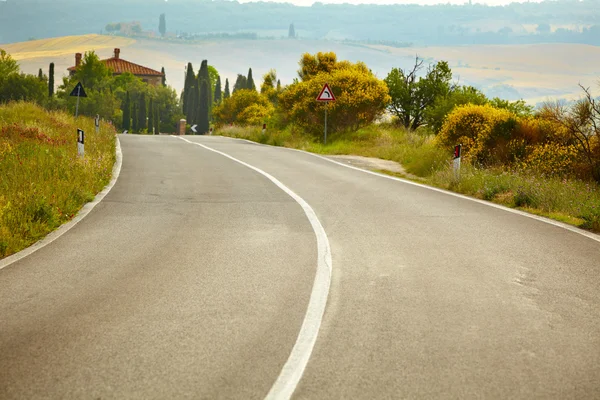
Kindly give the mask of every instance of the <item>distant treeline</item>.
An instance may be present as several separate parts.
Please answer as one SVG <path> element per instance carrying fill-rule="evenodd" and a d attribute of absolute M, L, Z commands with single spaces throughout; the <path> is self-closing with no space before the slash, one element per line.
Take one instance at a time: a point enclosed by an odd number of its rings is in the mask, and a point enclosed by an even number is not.
<path fill-rule="evenodd" d="M 107 24 L 119 21 L 139 21 L 143 30 L 158 31 L 159 15 L 165 13 L 167 32 L 187 32 L 191 35 L 220 35 L 213 32 L 224 32 L 234 36 L 238 32 L 255 32 L 259 38 L 265 30 L 271 36 L 287 36 L 288 26 L 293 23 L 298 37 L 309 39 L 334 38 L 340 40 L 410 43 L 418 45 L 506 44 L 549 42 L 570 42 L 600 45 L 600 0 L 572 1 L 568 0 L 520 3 L 494 7 L 477 4 L 420 6 L 416 5 L 340 5 L 316 3 L 311 7 L 299 7 L 289 4 L 259 2 L 240 4 L 235 1 L 219 1 L 180 0 L 167 2 L 159 0 L 57 0 L 50 2 L 35 0 L 8 0 L 0 3 L 0 43 L 23 41 L 32 37 L 41 38 L 67 35 L 103 32 Z M 281 35 L 272 32 L 281 30 Z"/>

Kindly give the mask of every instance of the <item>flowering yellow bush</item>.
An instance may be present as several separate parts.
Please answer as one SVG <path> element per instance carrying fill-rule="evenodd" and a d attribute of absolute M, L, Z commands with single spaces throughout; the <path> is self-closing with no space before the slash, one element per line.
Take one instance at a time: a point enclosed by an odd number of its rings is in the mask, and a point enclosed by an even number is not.
<path fill-rule="evenodd" d="M 508 110 L 495 108 L 489 105 L 467 105 L 456 107 L 447 117 L 437 138 L 439 145 L 450 148 L 457 144 L 463 144 L 463 157 L 487 165 L 503 163 L 510 159 L 510 144 L 515 128 L 518 123 L 517 117 Z"/>
<path fill-rule="evenodd" d="M 333 132 L 348 129 L 357 129 L 370 123 L 382 114 L 390 100 L 387 85 L 370 72 L 367 66 L 362 63 L 353 64 L 347 61 L 339 62 L 335 61 L 334 53 L 326 53 L 327 57 L 322 56 L 320 61 L 304 55 L 301 63 L 303 74 L 303 81 L 298 82 L 286 88 L 279 97 L 279 109 L 286 121 L 295 123 L 308 132 L 318 133 L 322 132 L 325 106 L 328 110 L 328 130 Z M 329 84 L 337 100 L 326 105 L 315 100 L 325 83 Z"/>
<path fill-rule="evenodd" d="M 560 176 L 571 175 L 573 172 L 573 166 L 577 159 L 577 151 L 575 147 L 571 145 L 562 145 L 554 142 L 550 142 L 534 146 L 530 146 L 530 150 L 526 159 L 519 164 L 520 168 L 542 174 L 548 176 Z"/>
<path fill-rule="evenodd" d="M 257 91 L 244 89 L 235 92 L 231 97 L 226 99 L 218 106 L 213 109 L 213 116 L 217 124 L 220 125 L 231 123 L 236 123 L 242 125 L 259 125 L 266 122 L 274 112 L 274 108 L 266 96 L 261 96 Z"/>

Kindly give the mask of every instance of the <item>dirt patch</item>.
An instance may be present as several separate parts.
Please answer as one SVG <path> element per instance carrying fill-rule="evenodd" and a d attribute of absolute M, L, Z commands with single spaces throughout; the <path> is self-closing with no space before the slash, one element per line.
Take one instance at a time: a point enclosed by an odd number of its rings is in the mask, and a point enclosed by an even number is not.
<path fill-rule="evenodd" d="M 385 170 L 401 174 L 408 175 L 408 174 L 401 164 L 393 161 L 375 158 L 351 155 L 332 155 L 326 157 L 336 161 L 351 165 L 360 168 L 376 171 Z"/>

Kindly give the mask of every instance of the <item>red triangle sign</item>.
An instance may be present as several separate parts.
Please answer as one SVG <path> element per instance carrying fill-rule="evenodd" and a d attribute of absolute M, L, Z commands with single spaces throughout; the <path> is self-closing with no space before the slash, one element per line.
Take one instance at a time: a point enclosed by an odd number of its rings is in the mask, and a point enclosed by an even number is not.
<path fill-rule="evenodd" d="M 329 83 L 326 83 L 320 93 L 316 100 L 319 101 L 323 101 L 327 102 L 330 101 L 334 101 L 336 100 L 332 90 L 331 89 L 328 84 Z"/>

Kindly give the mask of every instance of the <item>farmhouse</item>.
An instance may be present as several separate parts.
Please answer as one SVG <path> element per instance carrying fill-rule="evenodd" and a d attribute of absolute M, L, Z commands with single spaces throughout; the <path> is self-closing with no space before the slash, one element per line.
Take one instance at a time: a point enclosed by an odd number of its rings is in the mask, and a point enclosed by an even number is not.
<path fill-rule="evenodd" d="M 128 72 L 142 79 L 145 82 L 157 86 L 162 83 L 163 74 L 160 72 L 147 67 L 142 66 L 120 58 L 120 49 L 115 47 L 113 57 L 101 61 L 109 67 L 115 76 Z M 75 66 L 68 68 L 69 74 L 71 77 L 75 74 L 76 69 L 81 63 L 82 57 L 82 53 L 75 53 Z"/>

